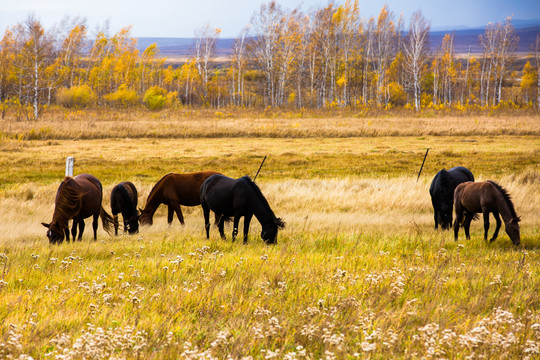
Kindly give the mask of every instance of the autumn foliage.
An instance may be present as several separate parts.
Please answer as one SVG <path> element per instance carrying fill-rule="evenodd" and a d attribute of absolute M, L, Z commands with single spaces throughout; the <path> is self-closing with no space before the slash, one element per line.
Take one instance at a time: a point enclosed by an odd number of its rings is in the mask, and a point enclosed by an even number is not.
<path fill-rule="evenodd" d="M 487 25 L 478 42 L 485 51 L 481 54 L 455 54 L 453 34 L 446 35 L 435 54 L 429 51 L 429 22 L 420 11 L 413 14 L 405 28 L 405 19 L 397 16 L 385 5 L 376 18 L 362 19 L 358 0 L 349 0 L 341 5 L 330 4 L 306 14 L 298 8 L 289 11 L 273 0 L 260 6 L 233 44 L 231 56 L 223 63 L 215 62 L 215 46 L 221 31 L 207 25 L 196 30 L 193 55 L 181 64 L 167 65 L 155 43 L 140 53 L 129 26 L 112 35 L 101 29 L 91 39 L 85 19 L 68 19 L 49 31 L 33 16 L 6 30 L 0 45 L 0 99 L 3 112 L 12 108 L 19 118 L 37 118 L 42 110 L 54 104 L 68 107 L 109 106 L 117 108 L 144 106 L 151 110 L 180 106 L 220 108 L 224 107 L 255 108 L 290 108 L 305 109 L 338 108 L 366 110 L 399 107 L 419 111 L 436 108 L 471 109 L 479 110 L 503 106 L 518 107 L 537 107 L 540 96 L 538 70 L 540 66 L 540 34 L 531 60 L 519 72 L 512 66 L 518 41 L 510 18 L 503 22 Z"/>

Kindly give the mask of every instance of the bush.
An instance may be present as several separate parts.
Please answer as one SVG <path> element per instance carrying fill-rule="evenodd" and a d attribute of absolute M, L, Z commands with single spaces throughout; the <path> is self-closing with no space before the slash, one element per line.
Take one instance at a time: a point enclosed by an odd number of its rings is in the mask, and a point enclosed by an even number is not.
<path fill-rule="evenodd" d="M 404 106 L 407 102 L 407 98 L 406 94 L 401 85 L 396 82 L 392 82 L 388 84 L 388 89 L 390 97 L 390 103 L 395 106 Z"/>
<path fill-rule="evenodd" d="M 161 110 L 165 105 L 167 101 L 167 94 L 166 90 L 157 86 L 153 86 L 146 91 L 143 98 L 143 102 L 149 110 Z"/>
<path fill-rule="evenodd" d="M 80 86 L 73 86 L 69 88 L 60 88 L 57 93 L 56 98 L 58 104 L 63 106 L 67 108 L 83 108 L 93 104 L 96 102 L 96 97 L 88 85 L 84 85 Z"/>
<path fill-rule="evenodd" d="M 171 92 L 167 93 L 166 99 L 166 103 L 167 107 L 172 108 L 176 108 L 180 106 L 180 102 L 178 96 L 178 92 L 174 91 L 175 92 Z"/>
<path fill-rule="evenodd" d="M 104 98 L 109 104 L 117 107 L 121 107 L 125 108 L 139 104 L 139 98 L 136 92 L 133 90 L 128 89 L 125 85 L 121 85 L 117 91 L 105 95 Z"/>

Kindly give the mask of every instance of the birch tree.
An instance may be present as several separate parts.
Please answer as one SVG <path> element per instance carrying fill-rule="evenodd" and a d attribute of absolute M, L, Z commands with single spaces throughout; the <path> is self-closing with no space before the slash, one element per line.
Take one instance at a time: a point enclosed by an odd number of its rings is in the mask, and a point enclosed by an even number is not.
<path fill-rule="evenodd" d="M 215 54 L 215 49 L 217 40 L 221 32 L 219 28 L 212 29 L 208 23 L 207 25 L 195 31 L 195 62 L 201 81 L 204 100 L 206 102 L 208 98 L 208 83 L 210 68 L 210 63 Z"/>
<path fill-rule="evenodd" d="M 33 106 L 33 119 L 37 121 L 39 114 L 39 108 L 41 101 L 41 93 L 46 88 L 45 69 L 53 62 L 53 41 L 50 33 L 46 32 L 40 22 L 32 14 L 22 23 L 18 24 L 15 28 L 17 47 L 17 52 L 16 63 L 18 68 L 19 84 L 19 98 L 24 100 Z"/>
<path fill-rule="evenodd" d="M 429 31 L 430 27 L 429 23 L 424 17 L 420 11 L 416 11 L 411 16 L 407 38 L 404 46 L 405 56 L 405 64 L 413 94 L 414 103 L 416 111 L 420 111 L 421 81 L 428 60 L 429 44 Z"/>

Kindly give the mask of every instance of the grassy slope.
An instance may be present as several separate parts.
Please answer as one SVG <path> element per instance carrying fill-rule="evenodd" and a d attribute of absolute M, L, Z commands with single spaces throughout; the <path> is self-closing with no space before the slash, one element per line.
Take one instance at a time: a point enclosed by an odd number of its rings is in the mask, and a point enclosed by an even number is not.
<path fill-rule="evenodd" d="M 538 293 L 540 254 L 540 178 L 537 165 L 540 142 L 538 135 L 516 135 L 410 136 L 338 138 L 244 138 L 59 140 L 35 141 L 4 140 L 0 144 L 0 209 L 0 268 L 3 272 L 0 288 L 0 356 L 27 354 L 40 358 L 62 354 L 72 358 L 142 357 L 147 358 L 243 358 L 334 358 L 370 357 L 379 358 L 443 357 L 462 358 L 469 355 L 508 358 L 533 356 L 540 343 L 540 297 Z M 204 239 L 200 209 L 185 209 L 186 227 L 166 225 L 164 208 L 158 212 L 155 225 L 132 237 L 110 238 L 100 230 L 98 243 L 90 242 L 89 223 L 82 243 L 48 246 L 40 222 L 50 220 L 56 188 L 63 174 L 65 155 L 75 155 L 77 170 L 94 173 L 103 181 L 106 193 L 120 180 L 133 180 L 140 190 L 142 205 L 153 183 L 166 172 L 213 168 L 234 176 L 253 173 L 266 153 L 269 157 L 258 182 L 277 215 L 288 221 L 277 246 L 265 247 L 259 237 L 260 226 L 254 219 L 248 246 L 221 241 L 213 227 L 210 241 Z M 436 170 L 458 164 L 470 167 L 479 179 L 497 179 L 510 190 L 522 221 L 523 248 L 515 250 L 504 231 L 492 245 L 483 244 L 481 222 L 472 225 L 472 241 L 453 242 L 451 233 L 433 232 L 428 186 Z M 426 147 L 431 148 L 423 177 L 416 183 L 416 173 Z"/>

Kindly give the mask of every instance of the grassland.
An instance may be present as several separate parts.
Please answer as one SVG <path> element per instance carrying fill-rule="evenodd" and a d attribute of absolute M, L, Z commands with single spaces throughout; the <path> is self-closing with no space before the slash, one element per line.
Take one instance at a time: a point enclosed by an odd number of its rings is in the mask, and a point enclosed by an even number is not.
<path fill-rule="evenodd" d="M 540 354 L 540 229 L 540 122 L 538 118 L 346 119 L 163 119 L 151 114 L 137 120 L 132 113 L 119 120 L 102 120 L 84 130 L 83 114 L 79 120 L 46 120 L 36 123 L 9 123 L 0 142 L 0 323 L 0 358 L 99 359 L 103 358 L 272 359 L 425 358 L 537 358 Z M 254 174 L 264 154 L 269 157 L 257 181 L 276 214 L 288 222 L 276 246 L 265 246 L 259 236 L 260 226 L 254 219 L 248 246 L 233 242 L 220 240 L 214 227 L 209 241 L 204 238 L 201 210 L 185 207 L 186 226 L 166 224 L 164 208 L 159 209 L 154 226 L 142 228 L 137 236 L 110 237 L 100 229 L 97 242 L 92 242 L 88 226 L 82 242 L 49 246 L 40 222 L 51 220 L 55 191 L 64 174 L 65 156 L 75 156 L 75 172 L 91 172 L 102 180 L 105 190 L 105 207 L 109 209 L 108 194 L 117 181 L 132 180 L 138 188 L 142 206 L 153 184 L 165 173 L 215 169 L 233 177 Z M 472 223 L 472 240 L 455 242 L 449 232 L 434 231 L 428 188 L 432 177 L 440 168 L 467 165 L 479 180 L 495 179 L 508 188 L 521 217 L 522 246 L 516 249 L 503 231 L 496 243 L 484 244 L 480 222 Z M 431 149 L 420 180 L 415 179 L 427 147 Z M 150 137 L 148 129 L 168 129 L 168 136 Z M 50 129 L 28 141 L 31 129 Z M 265 124 L 263 133 L 252 130 Z M 370 134 L 361 131 L 380 126 Z"/>

